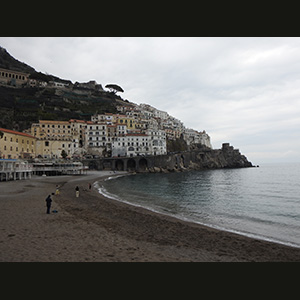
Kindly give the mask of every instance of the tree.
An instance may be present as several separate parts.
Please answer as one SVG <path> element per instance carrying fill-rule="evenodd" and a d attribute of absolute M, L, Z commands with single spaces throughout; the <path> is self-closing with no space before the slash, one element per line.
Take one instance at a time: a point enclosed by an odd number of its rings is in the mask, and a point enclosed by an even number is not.
<path fill-rule="evenodd" d="M 119 86 L 115 84 L 107 84 L 105 87 L 109 89 L 111 93 L 112 91 L 115 95 L 117 92 L 124 92 L 124 90 Z"/>

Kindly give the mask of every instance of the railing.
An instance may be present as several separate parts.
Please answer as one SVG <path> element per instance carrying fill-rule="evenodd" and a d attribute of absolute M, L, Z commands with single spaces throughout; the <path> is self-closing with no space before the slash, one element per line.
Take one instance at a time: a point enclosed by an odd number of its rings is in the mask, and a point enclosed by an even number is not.
<path fill-rule="evenodd" d="M 21 172 L 19 171 L 31 172 L 33 170 L 33 166 L 31 165 L 27 166 L 29 165 L 16 166 L 12 165 L 14 166 L 3 166 L 1 167 L 0 165 L 0 172 Z"/>
<path fill-rule="evenodd" d="M 58 171 L 77 170 L 86 170 L 89 168 L 86 166 L 79 166 L 73 167 L 75 166 L 65 167 L 47 166 L 43 167 L 39 166 L 41 167 L 34 167 L 33 170 L 36 171 Z"/>

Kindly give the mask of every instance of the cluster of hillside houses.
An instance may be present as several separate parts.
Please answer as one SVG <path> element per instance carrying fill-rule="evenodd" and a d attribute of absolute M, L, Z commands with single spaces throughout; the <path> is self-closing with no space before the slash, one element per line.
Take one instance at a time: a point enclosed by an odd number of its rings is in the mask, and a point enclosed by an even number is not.
<path fill-rule="evenodd" d="M 210 138 L 205 131 L 199 132 L 192 129 L 185 128 L 182 122 L 165 112 L 146 104 L 132 104 L 118 106 L 119 114 L 100 114 L 92 116 L 90 121 L 72 119 L 68 121 L 41 120 L 37 123 L 32 124 L 31 128 L 22 133 L 0 127 L 0 158 L 16 159 L 21 158 L 58 158 L 66 156 L 71 158 L 87 156 L 100 157 L 125 157 L 167 154 L 166 140 L 174 140 L 182 137 L 189 144 L 202 144 L 212 149 Z M 70 83 L 57 82 L 53 81 L 47 82 L 30 78 L 30 74 L 6 69 L 0 69 L 0 84 L 18 87 L 39 87 L 70 88 Z M 93 81 L 86 83 L 75 82 L 74 86 L 83 89 L 103 90 L 101 85 Z"/>
<path fill-rule="evenodd" d="M 67 157 L 74 158 L 79 157 L 128 157 L 137 156 L 160 155 L 167 154 L 167 148 L 166 143 L 167 139 L 173 140 L 182 137 L 184 138 L 188 145 L 195 144 L 202 144 L 211 148 L 210 138 L 205 131 L 201 132 L 185 128 L 181 121 L 171 116 L 166 112 L 157 109 L 147 104 L 129 104 L 131 105 L 118 106 L 118 114 L 105 113 L 92 116 L 90 121 L 72 119 L 68 121 L 41 120 L 37 123 L 35 123 L 25 132 L 18 132 L 0 127 L 0 158 L 7 158 L 11 159 L 24 158 L 54 158 Z"/>

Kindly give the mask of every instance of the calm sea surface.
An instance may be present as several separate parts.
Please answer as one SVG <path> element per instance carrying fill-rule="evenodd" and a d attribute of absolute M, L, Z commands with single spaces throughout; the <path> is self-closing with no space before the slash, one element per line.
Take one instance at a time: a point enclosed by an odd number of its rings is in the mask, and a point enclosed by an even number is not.
<path fill-rule="evenodd" d="M 181 219 L 203 224 L 216 228 L 238 233 L 249 236 L 300 247 L 300 163 L 294 164 L 264 164 L 257 168 L 210 170 L 163 174 L 140 174 L 128 176 L 122 176 L 107 180 L 99 186 L 99 192 L 111 198 L 147 208 L 158 212 L 174 216 Z"/>

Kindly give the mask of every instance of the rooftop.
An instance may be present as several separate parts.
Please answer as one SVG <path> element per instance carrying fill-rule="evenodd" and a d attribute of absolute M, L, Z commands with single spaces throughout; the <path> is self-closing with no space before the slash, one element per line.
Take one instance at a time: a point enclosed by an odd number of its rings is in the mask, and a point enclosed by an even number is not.
<path fill-rule="evenodd" d="M 34 138 L 35 140 L 35 137 L 26 133 L 14 131 L 12 130 L 1 128 L 0 127 L 0 131 L 8 133 L 13 134 L 24 136 L 31 138 Z"/>

